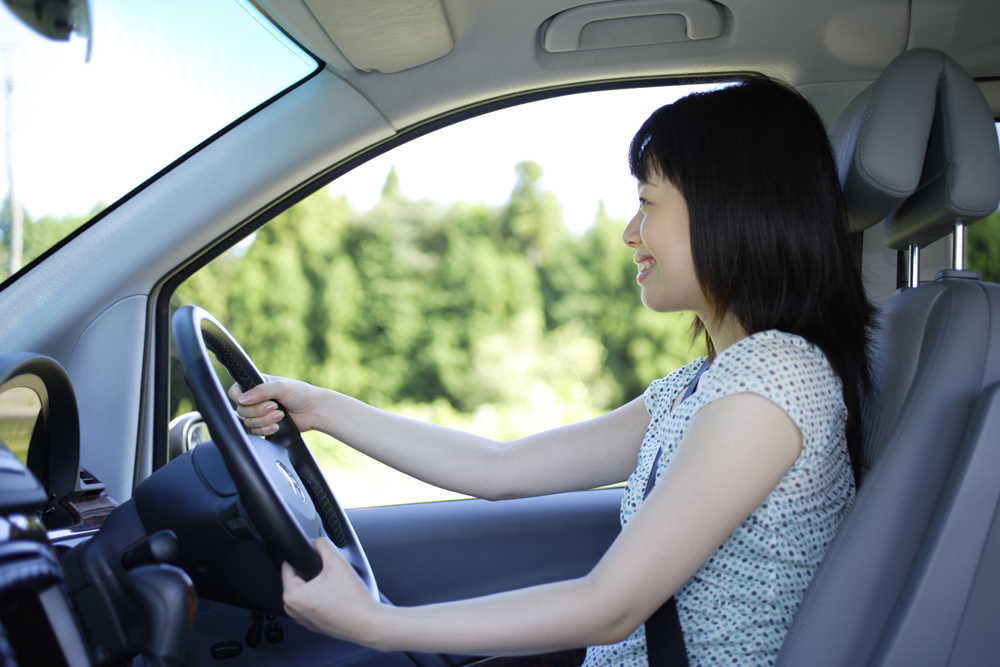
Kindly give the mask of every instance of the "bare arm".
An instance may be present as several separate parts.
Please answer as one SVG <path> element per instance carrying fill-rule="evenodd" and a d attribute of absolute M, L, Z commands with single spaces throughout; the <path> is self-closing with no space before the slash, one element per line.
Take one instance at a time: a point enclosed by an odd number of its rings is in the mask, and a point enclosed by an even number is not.
<path fill-rule="evenodd" d="M 784 410 L 756 394 L 737 394 L 716 400 L 698 411 L 666 474 L 594 570 L 582 578 L 463 601 L 408 608 L 387 607 L 373 601 L 345 561 L 328 544 L 323 544 L 324 571 L 308 584 L 297 577 L 286 563 L 283 569 L 286 611 L 309 628 L 384 650 L 393 649 L 508 655 L 527 654 L 620 641 L 632 633 L 704 563 L 734 529 L 762 502 L 801 453 L 802 435 Z"/>
<path fill-rule="evenodd" d="M 513 498 L 591 488 L 625 480 L 634 468 L 649 418 L 641 398 L 600 417 L 505 443 L 388 413 L 341 394 L 299 382 L 276 378 L 247 392 L 250 399 L 244 399 L 237 385 L 229 391 L 247 425 L 261 435 L 276 430 L 274 400 L 284 405 L 301 431 L 317 429 L 392 467 L 428 483 L 457 492 L 489 499 Z"/>

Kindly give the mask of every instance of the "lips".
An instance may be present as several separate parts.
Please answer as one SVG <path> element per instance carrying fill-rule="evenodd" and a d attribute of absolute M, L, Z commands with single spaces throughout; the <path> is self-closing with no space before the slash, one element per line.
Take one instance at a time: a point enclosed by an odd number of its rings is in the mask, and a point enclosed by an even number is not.
<path fill-rule="evenodd" d="M 643 280 L 649 273 L 655 263 L 655 261 L 649 256 L 635 259 L 638 271 L 637 278 L 637 282 L 641 283 Z"/>

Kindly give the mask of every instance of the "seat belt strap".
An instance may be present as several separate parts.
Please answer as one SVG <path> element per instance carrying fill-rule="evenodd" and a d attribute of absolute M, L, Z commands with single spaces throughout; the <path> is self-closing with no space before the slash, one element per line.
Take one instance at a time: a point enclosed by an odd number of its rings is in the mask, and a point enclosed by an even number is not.
<path fill-rule="evenodd" d="M 650 667 L 688 667 L 687 655 L 675 600 L 672 595 L 645 623 L 648 662 Z M 654 459 L 646 485 L 643 498 L 645 501 L 655 485 L 657 469 L 662 453 L 662 445 Z M 688 386 L 681 402 L 690 397 L 696 390 L 700 379 L 711 363 L 707 359 Z"/>

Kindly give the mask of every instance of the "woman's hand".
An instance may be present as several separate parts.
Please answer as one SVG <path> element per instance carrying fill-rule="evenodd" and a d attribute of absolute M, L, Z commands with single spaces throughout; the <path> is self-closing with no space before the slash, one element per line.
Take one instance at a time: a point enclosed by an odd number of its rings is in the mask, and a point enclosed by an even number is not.
<path fill-rule="evenodd" d="M 380 604 L 373 599 L 361 580 L 350 565 L 326 537 L 313 542 L 323 564 L 321 572 L 310 581 L 305 581 L 296 574 L 293 567 L 287 562 L 282 563 L 283 599 L 285 612 L 306 628 L 338 638 L 368 645 L 372 639 L 374 624 L 374 615 Z"/>
<path fill-rule="evenodd" d="M 230 398 L 237 403 L 237 412 L 252 434 L 263 437 L 275 433 L 278 429 L 278 423 L 286 414 L 278 409 L 278 402 L 286 410 L 301 433 L 315 429 L 315 411 L 319 389 L 304 382 L 277 377 L 264 375 L 265 382 L 244 393 L 237 382 L 231 386 L 228 393 Z"/>

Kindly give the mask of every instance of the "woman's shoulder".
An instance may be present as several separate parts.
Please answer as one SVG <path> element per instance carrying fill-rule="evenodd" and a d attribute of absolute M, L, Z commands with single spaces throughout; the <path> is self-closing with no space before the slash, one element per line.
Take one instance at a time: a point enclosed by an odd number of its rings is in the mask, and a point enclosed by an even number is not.
<path fill-rule="evenodd" d="M 817 345 L 798 335 L 778 330 L 766 330 L 750 335 L 738 341 L 718 355 L 713 365 L 717 375 L 723 374 L 738 375 L 766 373 L 768 375 L 811 373 L 817 372 L 836 376 L 824 353 Z"/>
<path fill-rule="evenodd" d="M 758 393 L 772 400 L 791 413 L 796 413 L 808 406 L 823 406 L 836 412 L 842 406 L 842 388 L 840 380 L 821 349 L 801 336 L 777 330 L 769 330 L 756 333 L 738 341 L 718 355 L 702 383 L 706 396 L 719 397 L 726 394 L 746 392 Z"/>
<path fill-rule="evenodd" d="M 773 330 L 760 332 L 740 341 L 723 351 L 704 378 L 699 391 L 704 402 L 739 393 L 755 393 L 768 399 L 784 410 L 798 427 L 803 437 L 803 451 L 794 467 L 801 469 L 813 466 L 828 466 L 830 453 L 836 453 L 850 477 L 844 429 L 847 421 L 847 408 L 844 401 L 842 384 L 821 348 L 798 335 Z"/>

